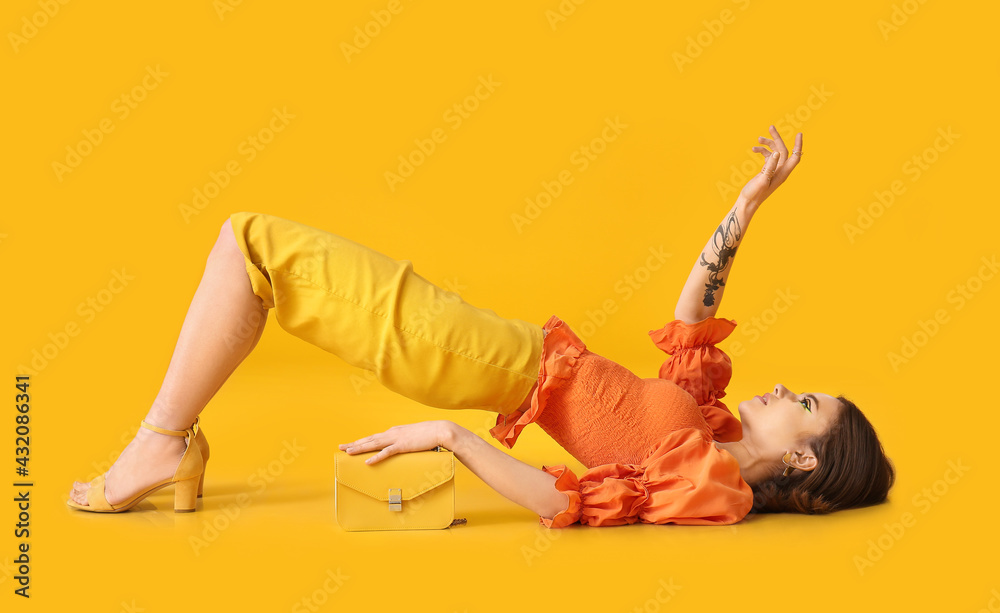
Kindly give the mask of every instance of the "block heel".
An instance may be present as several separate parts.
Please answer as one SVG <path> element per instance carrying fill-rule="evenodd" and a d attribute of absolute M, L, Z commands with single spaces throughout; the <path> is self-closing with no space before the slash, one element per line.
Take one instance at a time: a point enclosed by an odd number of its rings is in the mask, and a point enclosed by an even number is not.
<path fill-rule="evenodd" d="M 195 441 L 198 445 L 202 455 L 204 466 L 207 470 L 207 465 L 210 455 L 210 448 L 202 428 L 199 423 L 199 418 L 196 418 L 194 425 L 196 433 Z M 199 481 L 198 492 L 197 494 L 199 498 L 203 497 L 204 479 L 205 471 L 203 470 Z"/>
<path fill-rule="evenodd" d="M 204 482 L 205 474 L 204 470 L 199 477 L 199 481 L 197 491 L 197 497 L 199 498 L 203 497 Z M 207 461 L 204 465 L 207 470 Z"/>
<path fill-rule="evenodd" d="M 194 512 L 196 508 L 198 488 L 201 476 L 196 476 L 191 478 L 179 481 L 175 483 L 175 490 L 174 509 L 175 513 L 188 512 Z"/>

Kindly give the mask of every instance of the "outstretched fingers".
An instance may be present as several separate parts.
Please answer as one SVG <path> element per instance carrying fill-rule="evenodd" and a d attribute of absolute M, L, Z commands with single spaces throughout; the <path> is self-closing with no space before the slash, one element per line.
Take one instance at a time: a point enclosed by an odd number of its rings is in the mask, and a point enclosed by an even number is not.
<path fill-rule="evenodd" d="M 774 140 L 770 142 L 769 146 L 773 149 L 775 149 L 781 153 L 783 159 L 788 159 L 788 150 L 783 140 L 774 125 L 770 125 L 769 131 Z"/>
<path fill-rule="evenodd" d="M 740 193 L 741 198 L 757 207 L 785 181 L 800 160 L 802 149 L 802 132 L 797 133 L 793 150 L 789 151 L 774 125 L 770 125 L 769 129 L 773 138 L 758 137 L 758 141 L 763 145 L 752 147 L 752 151 L 759 153 L 765 158 L 760 173 L 748 182 Z"/>
<path fill-rule="evenodd" d="M 793 166 L 799 162 L 802 154 L 802 149 L 803 135 L 800 131 L 796 136 L 795 142 L 792 153 L 788 160 Z"/>
<path fill-rule="evenodd" d="M 796 134 L 794 146 L 790 153 L 787 148 L 776 128 L 772 125 L 769 129 L 774 139 L 763 137 L 758 137 L 759 141 L 766 146 L 755 146 L 751 150 L 765 156 L 765 170 L 761 171 L 770 178 L 775 175 L 777 183 L 782 183 L 799 162 L 802 154 L 802 142 L 803 136 L 801 132 Z M 773 173 L 766 172 L 767 165 L 772 159 L 772 151 L 780 154 Z"/>
<path fill-rule="evenodd" d="M 769 181 L 774 177 L 780 162 L 782 156 L 780 151 L 774 151 L 767 159 L 761 172 Z"/>

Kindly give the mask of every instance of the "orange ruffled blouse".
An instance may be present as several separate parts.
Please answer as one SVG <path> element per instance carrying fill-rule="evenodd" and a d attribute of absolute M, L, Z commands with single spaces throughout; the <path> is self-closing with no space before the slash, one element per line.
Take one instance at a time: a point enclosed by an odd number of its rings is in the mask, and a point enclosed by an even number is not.
<path fill-rule="evenodd" d="M 741 440 L 742 425 L 721 400 L 732 374 L 730 357 L 714 345 L 729 336 L 737 322 L 713 317 L 689 325 L 678 319 L 648 333 L 656 346 L 672 356 L 660 366 L 658 378 L 640 378 L 621 365 L 592 352 L 568 326 L 554 314 L 545 325 L 539 376 L 529 409 L 499 416 L 491 434 L 510 449 L 525 426 L 534 422 L 588 469 L 579 477 L 564 465 L 541 467 L 556 478 L 555 487 L 569 496 L 568 507 L 551 519 L 539 517 L 541 525 L 558 529 L 578 522 L 592 527 L 639 523 L 706 525 L 736 523 L 748 514 L 754 501 L 750 486 L 741 478 L 739 464 L 731 454 L 716 447 L 714 443 Z"/>

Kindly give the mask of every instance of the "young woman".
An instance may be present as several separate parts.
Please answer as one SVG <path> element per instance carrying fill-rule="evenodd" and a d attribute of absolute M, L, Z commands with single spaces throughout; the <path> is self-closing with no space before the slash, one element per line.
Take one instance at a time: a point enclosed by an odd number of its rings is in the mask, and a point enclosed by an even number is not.
<path fill-rule="evenodd" d="M 635 523 L 726 524 L 737 522 L 753 511 L 820 513 L 883 502 L 894 480 L 894 470 L 869 422 L 850 399 L 819 393 L 796 393 L 779 384 L 770 392 L 739 403 L 739 421 L 721 401 L 731 375 L 731 361 L 716 345 L 734 330 L 735 321 L 715 317 L 736 253 L 753 215 L 770 194 L 784 182 L 803 156 L 801 132 L 790 154 L 775 128 L 752 149 L 766 157 L 762 171 L 748 182 L 695 263 L 675 309 L 675 321 L 648 333 L 655 345 L 670 355 L 655 378 L 642 378 L 592 351 L 554 314 L 542 327 L 476 307 L 418 275 L 408 260 L 395 260 L 346 238 L 278 217 L 248 212 L 233 213 L 223 225 L 185 319 L 162 386 L 137 433 L 108 472 L 89 483 L 75 482 L 68 505 L 85 511 L 114 512 L 127 510 L 160 487 L 175 486 L 175 511 L 193 511 L 202 490 L 209 448 L 197 418 L 207 403 L 256 344 L 272 307 L 281 328 L 375 374 L 386 387 L 424 404 L 447 409 L 481 409 L 499 413 L 491 434 L 510 449 L 525 425 L 536 423 L 588 469 L 578 477 L 564 465 L 535 468 L 510 456 L 453 422 L 441 420 L 402 425 L 339 446 L 349 454 L 376 451 L 371 464 L 395 454 L 445 447 L 479 477 L 508 499 L 538 513 L 542 525 L 555 528 L 577 523 L 600 526 Z"/>

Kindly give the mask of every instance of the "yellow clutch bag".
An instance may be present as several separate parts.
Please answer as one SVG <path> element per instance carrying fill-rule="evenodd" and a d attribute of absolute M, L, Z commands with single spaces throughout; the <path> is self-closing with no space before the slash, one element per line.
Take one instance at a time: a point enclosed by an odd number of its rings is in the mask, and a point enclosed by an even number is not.
<path fill-rule="evenodd" d="M 364 460 L 378 453 L 373 451 L 354 455 L 339 450 L 335 457 L 335 505 L 337 521 L 345 531 L 409 530 L 414 529 L 442 529 L 465 520 L 455 520 L 455 461 L 453 452 L 439 446 L 433 450 L 395 454 L 373 465 L 366 465 Z"/>

